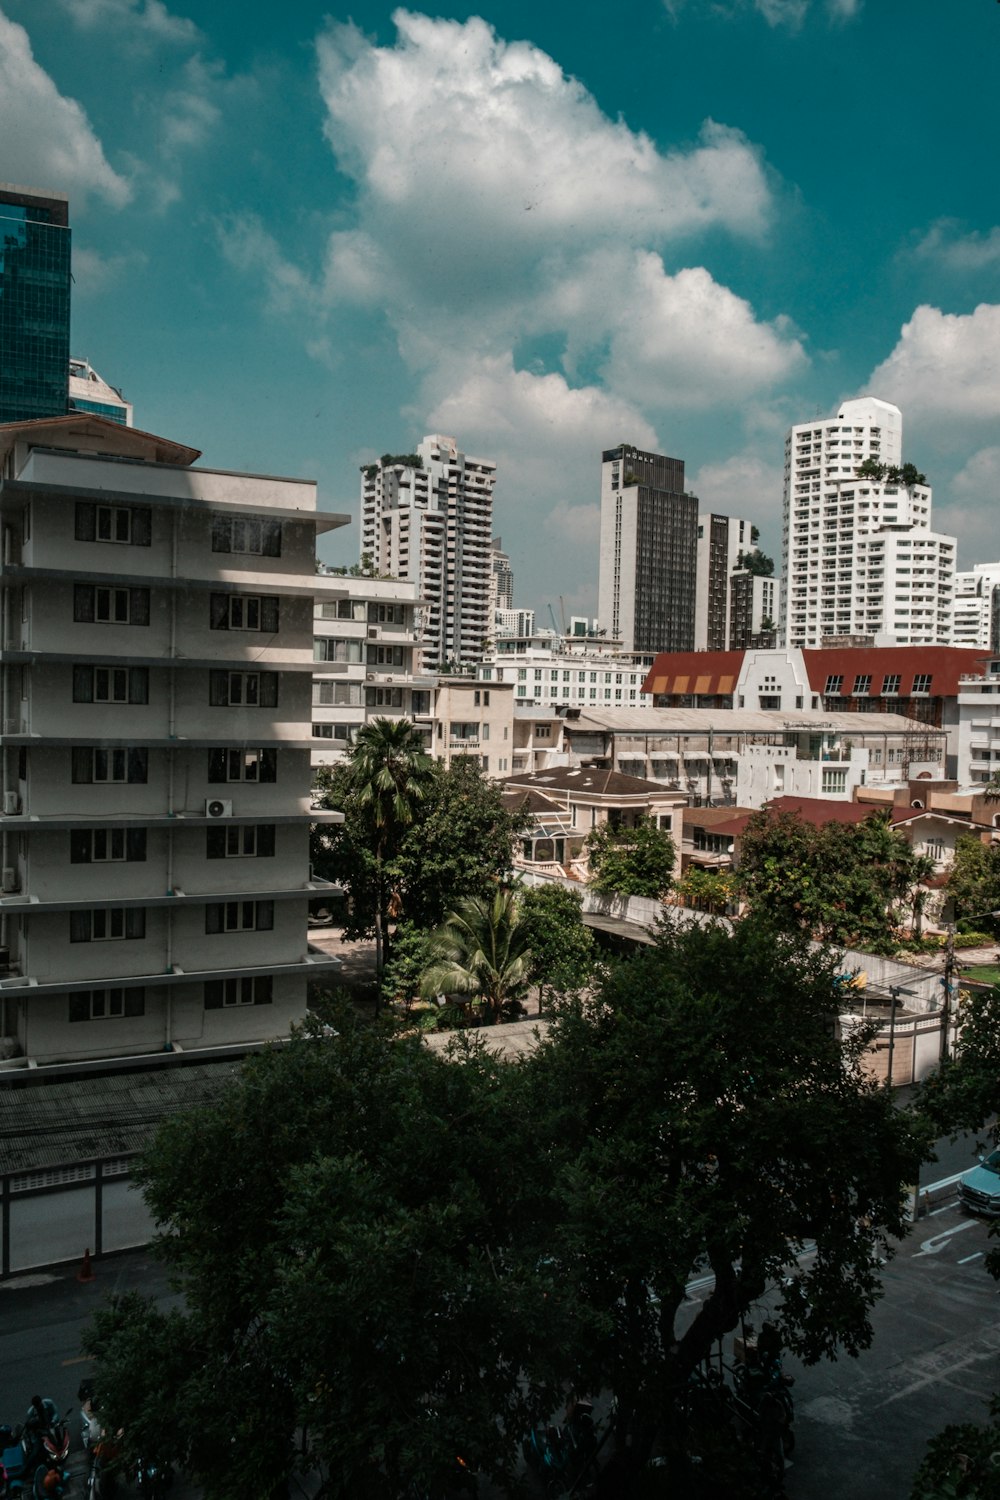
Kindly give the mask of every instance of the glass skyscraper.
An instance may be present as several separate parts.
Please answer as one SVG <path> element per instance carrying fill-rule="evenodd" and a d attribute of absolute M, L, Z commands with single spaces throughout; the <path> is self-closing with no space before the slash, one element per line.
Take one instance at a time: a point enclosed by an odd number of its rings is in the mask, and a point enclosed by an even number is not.
<path fill-rule="evenodd" d="M 63 415 L 67 412 L 70 319 L 71 247 L 67 197 L 0 183 L 0 423 Z"/>

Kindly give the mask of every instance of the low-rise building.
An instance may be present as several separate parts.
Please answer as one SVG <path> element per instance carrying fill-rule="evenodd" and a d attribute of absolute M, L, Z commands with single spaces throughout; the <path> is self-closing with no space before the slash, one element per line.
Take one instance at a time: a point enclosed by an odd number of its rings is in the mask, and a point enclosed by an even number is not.
<path fill-rule="evenodd" d="M 486 776 L 494 778 L 507 776 L 512 770 L 514 716 L 512 685 L 469 676 L 439 676 L 429 682 L 427 713 L 414 716 L 414 723 L 424 736 L 430 754 L 447 767 L 457 757 L 471 757 L 478 762 Z"/>

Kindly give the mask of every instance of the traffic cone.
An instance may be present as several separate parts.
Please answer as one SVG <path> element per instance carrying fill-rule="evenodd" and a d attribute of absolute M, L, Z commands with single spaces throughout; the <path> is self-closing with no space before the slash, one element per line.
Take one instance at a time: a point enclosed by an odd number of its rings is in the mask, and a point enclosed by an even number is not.
<path fill-rule="evenodd" d="M 76 1278 L 81 1283 L 93 1282 L 96 1278 L 96 1274 L 93 1269 L 91 1261 L 91 1253 L 88 1246 L 85 1251 L 82 1264 Z"/>

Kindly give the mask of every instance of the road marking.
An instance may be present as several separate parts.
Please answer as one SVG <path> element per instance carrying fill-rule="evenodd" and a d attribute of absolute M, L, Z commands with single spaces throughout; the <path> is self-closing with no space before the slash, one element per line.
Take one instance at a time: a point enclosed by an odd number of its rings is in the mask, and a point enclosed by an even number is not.
<path fill-rule="evenodd" d="M 67 1367 L 82 1363 L 91 1363 L 90 1357 L 86 1356 L 81 1356 L 62 1360 L 60 1365 Z"/>
<path fill-rule="evenodd" d="M 892 1404 L 930 1385 L 941 1382 L 946 1382 L 957 1372 L 986 1359 L 995 1360 L 997 1351 L 995 1346 L 971 1354 L 949 1366 L 935 1370 L 894 1393 L 871 1408 L 873 1412 L 887 1405 Z"/>
<path fill-rule="evenodd" d="M 961 1266 L 984 1255 L 984 1251 L 978 1251 L 973 1254 L 959 1260 L 957 1263 Z"/>
<path fill-rule="evenodd" d="M 947 1242 L 952 1236 L 975 1226 L 975 1221 L 968 1220 L 923 1241 L 920 1249 L 910 1258 L 919 1258 L 920 1256 L 937 1254 L 945 1248 Z"/>

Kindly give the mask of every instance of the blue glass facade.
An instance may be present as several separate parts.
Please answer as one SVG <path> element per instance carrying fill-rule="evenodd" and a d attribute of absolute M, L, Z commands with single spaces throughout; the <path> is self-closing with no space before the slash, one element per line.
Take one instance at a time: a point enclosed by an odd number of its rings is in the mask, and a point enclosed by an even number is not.
<path fill-rule="evenodd" d="M 21 190 L 0 184 L 0 423 L 60 415 L 67 412 L 70 319 L 71 241 L 66 198 Z"/>

